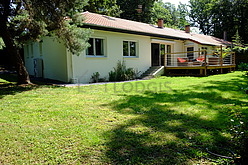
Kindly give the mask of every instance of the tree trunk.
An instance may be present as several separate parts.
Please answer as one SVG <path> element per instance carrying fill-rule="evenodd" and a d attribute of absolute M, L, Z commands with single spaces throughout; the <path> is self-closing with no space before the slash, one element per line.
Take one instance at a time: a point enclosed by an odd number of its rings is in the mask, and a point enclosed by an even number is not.
<path fill-rule="evenodd" d="M 24 65 L 24 63 L 21 57 L 19 49 L 17 48 L 15 52 L 16 54 L 13 56 L 15 57 L 14 61 L 17 73 L 18 79 L 18 84 L 30 84 L 31 82 L 30 83 L 30 78 L 28 73 Z"/>
<path fill-rule="evenodd" d="M 10 55 L 14 65 L 17 72 L 18 80 L 17 84 L 27 84 L 31 83 L 30 80 L 29 75 L 24 65 L 24 63 L 21 57 L 19 48 L 16 45 L 13 38 L 11 36 L 7 28 L 3 25 L 2 27 L 2 24 L 0 28 L 1 32 L 1 36 L 4 42 L 9 55 Z"/>

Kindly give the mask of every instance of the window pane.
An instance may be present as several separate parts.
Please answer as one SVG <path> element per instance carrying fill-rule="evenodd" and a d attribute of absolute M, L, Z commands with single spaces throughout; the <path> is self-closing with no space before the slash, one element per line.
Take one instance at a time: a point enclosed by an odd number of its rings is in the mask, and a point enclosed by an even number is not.
<path fill-rule="evenodd" d="M 134 42 L 130 42 L 130 56 L 136 56 L 136 43 Z"/>
<path fill-rule="evenodd" d="M 86 55 L 94 55 L 94 53 L 93 48 L 94 50 L 93 42 L 93 38 L 90 38 L 88 42 L 89 42 L 90 46 L 91 47 L 88 47 L 86 51 Z"/>
<path fill-rule="evenodd" d="M 128 49 L 128 41 L 123 41 L 123 56 L 129 56 Z"/>
<path fill-rule="evenodd" d="M 188 47 L 187 50 L 187 58 L 188 56 L 189 60 L 193 60 L 194 58 L 194 53 L 191 51 L 194 51 L 194 47 Z"/>
<path fill-rule="evenodd" d="M 167 53 L 171 53 L 171 45 L 167 45 Z"/>
<path fill-rule="evenodd" d="M 103 39 L 95 39 L 95 45 L 96 51 L 96 55 L 102 55 L 100 56 L 104 55 L 103 44 Z"/>

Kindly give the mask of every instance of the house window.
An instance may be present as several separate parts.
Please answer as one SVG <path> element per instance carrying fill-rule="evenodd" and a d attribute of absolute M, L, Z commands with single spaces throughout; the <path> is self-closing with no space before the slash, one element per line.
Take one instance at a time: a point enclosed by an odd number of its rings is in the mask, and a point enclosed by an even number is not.
<path fill-rule="evenodd" d="M 91 56 L 104 56 L 104 40 L 99 38 L 90 38 L 89 41 L 88 41 L 91 46 L 86 50 L 86 55 Z"/>
<path fill-rule="evenodd" d="M 137 56 L 137 43 L 132 41 L 123 41 L 123 56 L 130 56 L 134 57 Z"/>
<path fill-rule="evenodd" d="M 188 56 L 189 60 L 193 60 L 194 58 L 194 54 L 193 50 L 194 52 L 194 47 L 187 47 L 187 58 Z"/>

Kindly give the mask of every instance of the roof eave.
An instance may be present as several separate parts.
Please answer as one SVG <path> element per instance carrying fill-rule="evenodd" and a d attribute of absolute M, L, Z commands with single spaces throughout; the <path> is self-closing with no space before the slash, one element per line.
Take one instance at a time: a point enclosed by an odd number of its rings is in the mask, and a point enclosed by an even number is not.
<path fill-rule="evenodd" d="M 183 38 L 165 35 L 162 35 L 153 33 L 149 33 L 137 31 L 135 31 L 124 29 L 117 28 L 105 26 L 103 26 L 92 24 L 84 23 L 83 28 L 89 28 L 98 30 L 102 30 L 114 32 L 118 32 L 132 34 L 140 35 L 149 36 L 163 38 L 171 39 L 180 40 L 187 40 L 187 38 Z"/>
<path fill-rule="evenodd" d="M 233 45 L 231 43 L 229 44 L 224 44 L 226 43 L 221 44 L 217 44 L 207 43 L 200 42 L 192 39 L 189 39 L 189 40 L 198 44 L 210 46 L 219 46 L 224 45 L 229 46 Z"/>

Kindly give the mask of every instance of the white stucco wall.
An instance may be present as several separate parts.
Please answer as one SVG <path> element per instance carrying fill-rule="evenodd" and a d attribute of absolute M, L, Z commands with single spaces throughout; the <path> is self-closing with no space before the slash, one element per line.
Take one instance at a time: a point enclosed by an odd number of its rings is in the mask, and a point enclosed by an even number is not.
<path fill-rule="evenodd" d="M 69 81 L 68 74 L 67 52 L 67 51 L 64 45 L 56 41 L 50 37 L 44 37 L 42 41 L 43 42 L 38 42 L 30 43 L 24 46 L 24 57 L 25 65 L 29 74 L 33 76 L 35 75 L 34 70 L 34 59 L 42 59 L 43 61 L 43 77 L 46 78 L 62 81 L 67 82 Z"/>
<path fill-rule="evenodd" d="M 94 30 L 92 37 L 100 38 L 104 38 L 105 52 L 105 57 L 94 57 L 86 56 L 86 51 L 83 51 L 80 56 L 72 55 L 73 70 L 72 71 L 74 76 L 70 78 L 78 79 L 79 83 L 89 83 L 93 73 L 98 72 L 100 73 L 100 78 L 108 78 L 108 74 L 116 65 L 118 61 L 125 61 L 127 66 L 138 70 L 142 72 L 146 71 L 151 65 L 151 46 L 150 37 L 145 36 L 133 35 L 121 33 L 101 31 L 99 30 Z M 137 51 L 138 57 L 123 57 L 123 41 L 133 41 L 137 42 Z"/>

